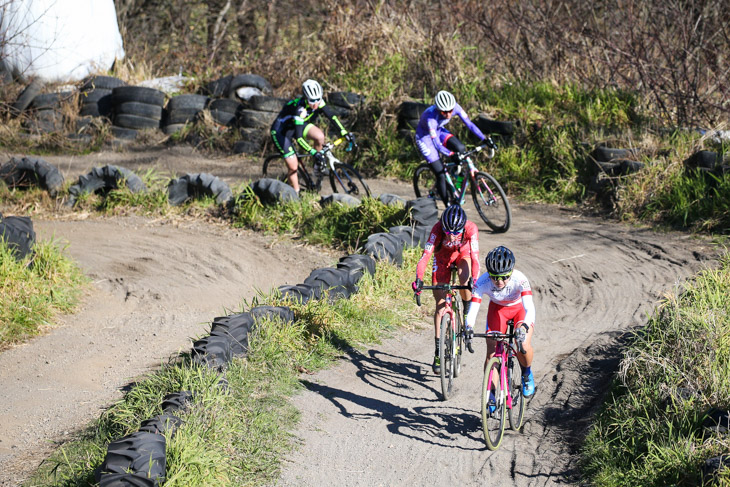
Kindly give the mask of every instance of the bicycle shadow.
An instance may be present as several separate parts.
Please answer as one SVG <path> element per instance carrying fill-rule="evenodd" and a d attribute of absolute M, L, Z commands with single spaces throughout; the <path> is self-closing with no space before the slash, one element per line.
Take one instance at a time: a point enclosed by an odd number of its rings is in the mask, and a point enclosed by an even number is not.
<path fill-rule="evenodd" d="M 485 450 L 479 413 L 475 410 L 452 406 L 440 400 L 440 391 L 427 383 L 423 370 L 429 370 L 431 365 L 376 350 L 369 350 L 365 353 L 355 350 L 350 350 L 346 353 L 357 368 L 356 376 L 371 387 L 382 393 L 363 394 L 305 380 L 300 381 L 308 390 L 318 394 L 332 403 L 343 417 L 355 420 L 381 419 L 387 422 L 387 429 L 393 434 L 434 445 L 470 451 Z M 383 393 L 410 400 L 419 405 L 414 407 L 402 406 L 374 397 Z M 432 404 L 423 407 L 424 401 Z"/>

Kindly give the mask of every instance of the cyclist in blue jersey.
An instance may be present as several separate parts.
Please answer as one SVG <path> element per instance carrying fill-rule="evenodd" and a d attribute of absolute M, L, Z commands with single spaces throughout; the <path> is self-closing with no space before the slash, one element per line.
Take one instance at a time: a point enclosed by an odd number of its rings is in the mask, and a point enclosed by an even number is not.
<path fill-rule="evenodd" d="M 454 116 L 459 117 L 466 127 L 480 140 L 484 141 L 486 137 L 481 131 L 470 119 L 451 93 L 447 91 L 439 91 L 435 97 L 435 104 L 426 109 L 422 114 L 416 129 L 416 144 L 423 157 L 431 166 L 437 178 L 436 187 L 443 202 L 448 207 L 450 202 L 447 190 L 446 170 L 439 157 L 439 153 L 451 157 L 456 157 L 458 153 L 465 151 L 465 145 L 444 128 Z"/>
<path fill-rule="evenodd" d="M 311 122 L 322 113 L 335 124 L 341 135 L 351 140 L 351 135 L 344 127 L 338 118 L 326 104 L 323 98 L 323 89 L 317 81 L 309 79 L 302 84 L 302 97 L 295 98 L 287 103 L 278 115 L 271 128 L 271 135 L 275 145 L 285 161 L 288 169 L 288 180 L 298 194 L 300 189 L 297 172 L 299 163 L 293 143 L 294 139 L 304 151 L 311 153 L 315 160 L 314 171 L 318 172 L 325 162 L 324 156 L 321 152 L 325 142 L 325 136 L 323 131 Z M 311 139 L 312 145 L 308 143 L 307 139 Z"/>

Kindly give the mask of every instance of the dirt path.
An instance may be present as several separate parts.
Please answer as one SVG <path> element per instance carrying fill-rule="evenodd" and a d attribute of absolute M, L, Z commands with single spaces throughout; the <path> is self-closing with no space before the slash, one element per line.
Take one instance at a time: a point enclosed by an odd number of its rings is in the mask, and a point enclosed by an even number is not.
<path fill-rule="evenodd" d="M 307 390 L 294 399 L 304 415 L 298 432 L 302 447 L 288 459 L 280 485 L 327 485 L 337 478 L 340 485 L 397 485 L 433 483 L 446 479 L 468 485 L 483 484 L 487 478 L 494 485 L 548 485 L 571 482 L 574 472 L 573 439 L 582 433 L 586 419 L 615 365 L 616 340 L 622 331 L 644 322 L 644 314 L 668 291 L 715 256 L 709 247 L 693 239 L 619 226 L 546 207 L 515 208 L 513 228 L 505 235 L 495 236 L 482 229 L 481 248 L 485 250 L 504 242 L 516 251 L 519 268 L 527 273 L 535 287 L 538 312 L 535 371 L 539 389 L 531 404 L 525 434 L 508 433 L 500 452 L 485 452 L 477 409 L 483 343 L 474 356 L 467 356 L 458 395 L 447 403 L 439 402 L 439 384 L 430 372 L 432 342 L 430 328 L 394 338 L 379 346 L 343 357 L 341 365 L 306 379 Z M 69 243 L 68 251 L 94 282 L 80 312 L 61 319 L 61 326 L 44 336 L 0 355 L 0 485 L 16 485 L 53 449 L 54 444 L 91 420 L 118 397 L 128 381 L 191 345 L 190 337 L 206 333 L 209 321 L 262 289 L 303 280 L 312 268 L 333 263 L 335 255 L 271 238 L 203 223 L 175 224 L 138 218 L 34 221 L 38 236 Z M 114 164 L 138 171 L 151 168 L 170 173 L 209 172 L 233 184 L 258 177 L 260 166 L 234 158 L 211 159 L 185 148 L 108 152 L 81 157 L 44 157 L 72 180 L 96 166 Z M 410 186 L 386 181 L 370 181 L 374 194 L 389 192 L 412 198 Z M 302 255 L 311 266 L 302 266 Z"/>
<path fill-rule="evenodd" d="M 480 391 L 486 344 L 480 343 L 474 355 L 467 354 L 455 397 L 447 402 L 440 401 L 440 381 L 430 371 L 433 350 L 432 327 L 395 338 L 367 350 L 349 352 L 336 367 L 305 379 L 306 390 L 294 399 L 303 414 L 297 434 L 302 447 L 288 458 L 278 486 L 314 486 L 330 484 L 334 478 L 340 486 L 444 485 L 539 486 L 577 484 L 575 447 L 616 366 L 619 341 L 622 333 L 640 324 L 665 291 L 673 291 L 680 282 L 707 263 L 713 252 L 709 247 L 686 237 L 658 234 L 581 217 L 572 213 L 537 207 L 523 207 L 514 211 L 514 225 L 506 235 L 481 234 L 480 247 L 485 250 L 505 243 L 517 253 L 517 267 L 528 275 L 534 288 L 537 311 L 534 371 L 538 390 L 528 406 L 528 420 L 522 434 L 507 430 L 501 449 L 493 453 L 486 449 L 481 430 Z M 487 311 L 481 307 L 479 321 L 483 328 Z"/>

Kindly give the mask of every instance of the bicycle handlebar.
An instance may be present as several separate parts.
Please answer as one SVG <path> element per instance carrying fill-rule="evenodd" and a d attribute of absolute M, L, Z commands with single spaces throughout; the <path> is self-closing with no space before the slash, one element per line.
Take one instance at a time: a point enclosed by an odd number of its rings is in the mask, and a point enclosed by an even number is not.
<path fill-rule="evenodd" d="M 514 338 L 514 332 L 510 334 L 508 333 L 488 332 L 486 333 L 474 333 L 473 337 L 492 339 L 493 340 L 506 341 L 508 342 Z M 515 340 L 520 353 L 525 354 L 525 350 L 523 346 L 523 342 Z"/>
<path fill-rule="evenodd" d="M 445 284 L 439 284 L 441 285 L 429 286 L 422 286 L 420 290 L 454 290 L 465 289 L 470 290 L 473 288 L 470 286 L 455 285 Z M 421 305 L 420 292 L 414 293 L 417 304 L 420 308 Z"/>

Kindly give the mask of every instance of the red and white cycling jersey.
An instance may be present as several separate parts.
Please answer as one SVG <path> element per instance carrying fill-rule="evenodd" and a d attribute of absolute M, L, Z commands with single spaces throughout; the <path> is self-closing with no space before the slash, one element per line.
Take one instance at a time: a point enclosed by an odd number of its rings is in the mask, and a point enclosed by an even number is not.
<path fill-rule="evenodd" d="M 518 270 L 514 270 L 510 278 L 502 289 L 497 288 L 488 273 L 484 273 L 476 282 L 472 291 L 472 298 L 470 308 L 467 317 L 467 325 L 473 327 L 483 297 L 487 297 L 490 302 L 502 307 L 523 306 L 525 311 L 525 316 L 524 321 L 530 326 L 534 325 L 535 319 L 535 309 L 532 297 L 532 292 L 530 284 L 526 276 Z"/>
<path fill-rule="evenodd" d="M 448 267 L 462 259 L 471 258 L 471 274 L 475 279 L 479 274 L 479 256 L 478 229 L 475 223 L 467 220 L 463 231 L 460 237 L 453 242 L 445 236 L 440 220 L 433 227 L 416 270 L 417 278 L 422 279 L 431 256 L 434 255 L 434 283 L 448 283 L 450 275 Z"/>

